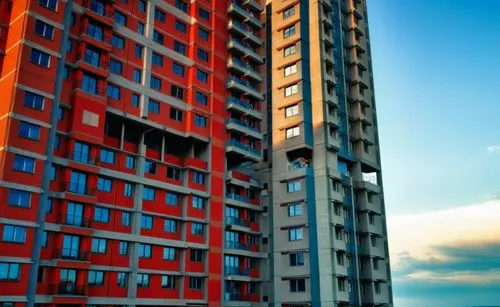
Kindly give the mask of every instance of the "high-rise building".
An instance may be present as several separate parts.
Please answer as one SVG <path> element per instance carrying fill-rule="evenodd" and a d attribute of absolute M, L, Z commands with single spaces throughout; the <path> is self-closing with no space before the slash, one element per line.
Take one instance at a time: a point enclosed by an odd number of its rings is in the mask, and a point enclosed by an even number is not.
<path fill-rule="evenodd" d="M 205 0 L 0 0 L 0 166 L 0 306 L 388 306 L 392 304 L 367 20 L 365 1 L 356 0 L 306 1 Z"/>

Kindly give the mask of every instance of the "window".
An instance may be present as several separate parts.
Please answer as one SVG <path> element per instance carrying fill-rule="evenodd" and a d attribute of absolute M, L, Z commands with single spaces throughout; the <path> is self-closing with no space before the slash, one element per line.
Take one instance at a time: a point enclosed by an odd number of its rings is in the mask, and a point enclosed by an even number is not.
<path fill-rule="evenodd" d="M 294 279 L 289 281 L 290 283 L 290 292 L 294 293 L 299 292 L 305 292 L 305 279 Z"/>
<path fill-rule="evenodd" d="M 297 65 L 295 64 L 291 64 L 293 65 L 290 65 L 286 67 L 285 67 L 284 71 L 284 75 L 285 77 L 296 73 L 297 71 Z"/>
<path fill-rule="evenodd" d="M 182 179 L 180 177 L 181 173 L 180 169 L 179 169 L 175 167 L 168 166 L 167 169 L 167 178 L 174 179 L 174 180 L 178 180 Z"/>
<path fill-rule="evenodd" d="M 138 22 L 137 27 L 137 33 L 141 35 L 144 35 L 145 31 L 145 27 L 144 23 L 140 22 Z"/>
<path fill-rule="evenodd" d="M 132 95 L 132 99 L 131 102 L 132 106 L 137 108 L 138 106 L 139 108 L 140 100 L 140 95 L 138 94 L 133 93 Z"/>
<path fill-rule="evenodd" d="M 170 205 L 177 206 L 179 202 L 179 195 L 175 193 L 171 192 L 167 192 L 166 195 L 166 204 Z"/>
<path fill-rule="evenodd" d="M 99 41 L 104 41 L 104 32 L 102 27 L 98 25 L 91 23 L 90 22 L 87 26 L 87 35 Z M 114 37 L 113 35 L 112 42 L 113 44 L 114 42 Z"/>
<path fill-rule="evenodd" d="M 162 45 L 164 44 L 164 35 L 159 32 L 155 30 L 153 32 L 153 40 L 158 43 Z"/>
<path fill-rule="evenodd" d="M 125 39 L 117 35 L 113 34 L 112 37 L 112 46 L 116 48 L 123 49 L 124 49 L 125 45 Z"/>
<path fill-rule="evenodd" d="M 94 217 L 94 221 L 104 223 L 109 223 L 109 216 L 110 212 L 108 208 L 99 207 L 95 207 Z"/>
<path fill-rule="evenodd" d="M 344 262 L 345 254 L 346 253 L 338 251 L 336 254 L 337 265 L 338 264 L 340 266 L 344 266 Z"/>
<path fill-rule="evenodd" d="M 19 243 L 25 243 L 26 237 L 26 227 L 20 226 L 9 225 L 5 224 L 3 230 L 3 234 L 2 239 L 4 242 Z"/>
<path fill-rule="evenodd" d="M 203 260 L 203 250 L 195 249 L 191 249 L 190 252 L 190 261 L 195 262 L 202 262 Z"/>
<path fill-rule="evenodd" d="M 193 182 L 196 184 L 205 184 L 205 174 L 195 171 L 193 171 Z"/>
<path fill-rule="evenodd" d="M 63 120 L 65 111 L 63 107 L 59 106 L 58 110 L 57 111 L 57 120 L 59 121 Z"/>
<path fill-rule="evenodd" d="M 140 12 L 145 13 L 146 11 L 146 0 L 139 0 L 138 3 L 138 7 Z"/>
<path fill-rule="evenodd" d="M 176 30 L 180 31 L 181 32 L 186 33 L 187 31 L 187 25 L 184 23 L 176 19 L 175 22 L 175 26 Z"/>
<path fill-rule="evenodd" d="M 127 285 L 128 277 L 128 273 L 124 272 L 118 272 L 117 275 L 117 283 L 118 287 L 126 287 Z"/>
<path fill-rule="evenodd" d="M 300 216 L 302 215 L 303 208 L 301 203 L 295 203 L 297 204 L 292 204 L 288 206 L 288 215 L 289 217 Z"/>
<path fill-rule="evenodd" d="M 131 214 L 128 212 L 122 211 L 121 214 L 121 225 L 126 226 L 130 226 L 131 222 Z"/>
<path fill-rule="evenodd" d="M 171 88 L 171 96 L 176 98 L 180 100 L 183 100 L 184 96 L 184 90 L 178 86 L 172 85 Z"/>
<path fill-rule="evenodd" d="M 152 246 L 148 244 L 139 244 L 139 257 L 146 258 L 151 258 L 152 256 Z"/>
<path fill-rule="evenodd" d="M 201 104 L 206 106 L 208 103 L 208 99 L 207 95 L 204 94 L 198 91 L 197 91 L 195 95 L 195 99 L 197 103 Z"/>
<path fill-rule="evenodd" d="M 165 232 L 169 232 L 173 233 L 177 232 L 177 221 L 170 219 L 165 219 L 164 222 L 164 230 Z"/>
<path fill-rule="evenodd" d="M 91 251 L 92 253 L 105 254 L 107 249 L 107 240 L 102 238 L 92 238 Z"/>
<path fill-rule="evenodd" d="M 156 174 L 157 166 L 158 165 L 154 162 L 147 160 L 145 162 L 145 173 L 154 174 Z"/>
<path fill-rule="evenodd" d="M 20 124 L 18 136 L 34 140 L 39 140 L 40 134 L 40 126 L 21 121 Z"/>
<path fill-rule="evenodd" d="M 284 51 L 284 57 L 286 57 L 296 53 L 296 45 L 292 45 L 290 46 L 285 48 Z"/>
<path fill-rule="evenodd" d="M 192 222 L 191 225 L 191 234 L 193 235 L 200 236 L 204 235 L 204 231 L 203 224 L 194 222 Z"/>
<path fill-rule="evenodd" d="M 170 119 L 177 121 L 182 122 L 183 118 L 183 112 L 180 110 L 173 108 L 171 108 L 170 111 Z"/>
<path fill-rule="evenodd" d="M 73 40 L 69 38 L 68 37 L 66 48 L 66 52 L 68 53 L 72 51 L 73 47 Z"/>
<path fill-rule="evenodd" d="M 162 288 L 171 289 L 175 289 L 175 276 L 171 275 L 162 275 L 161 286 Z"/>
<path fill-rule="evenodd" d="M 126 160 L 126 168 L 129 169 L 134 169 L 135 167 L 135 160 L 136 160 L 134 156 L 127 155 Z"/>
<path fill-rule="evenodd" d="M 178 75 L 179 76 L 184 77 L 185 73 L 185 69 L 183 65 L 179 64 L 174 62 L 172 67 L 174 74 Z"/>
<path fill-rule="evenodd" d="M 174 44 L 174 51 L 175 51 L 183 55 L 185 55 L 186 51 L 186 46 L 183 44 L 177 41 L 175 41 Z"/>
<path fill-rule="evenodd" d="M 185 1 L 181 0 L 176 0 L 176 8 L 177 8 L 185 13 L 187 13 L 187 3 Z"/>
<path fill-rule="evenodd" d="M 294 115 L 298 115 L 299 111 L 299 106 L 297 105 L 292 105 L 294 106 L 290 106 L 285 109 L 285 116 L 286 118 L 296 116 Z"/>
<path fill-rule="evenodd" d="M 97 190 L 105 192 L 110 193 L 112 189 L 112 180 L 108 178 L 99 177 L 98 179 Z"/>
<path fill-rule="evenodd" d="M 42 21 L 38 20 L 36 20 L 35 26 L 35 30 L 36 34 L 48 39 L 53 39 L 54 31 L 54 27 Z"/>
<path fill-rule="evenodd" d="M 376 247 L 377 245 L 377 237 L 373 235 L 371 236 L 370 237 L 371 245 L 372 247 Z"/>
<path fill-rule="evenodd" d="M 141 288 L 145 288 L 149 287 L 150 283 L 150 281 L 149 274 L 143 273 L 138 273 L 137 276 L 137 287 Z"/>
<path fill-rule="evenodd" d="M 202 289 L 202 285 L 203 281 L 201 277 L 189 277 L 189 288 L 192 289 L 200 290 Z"/>
<path fill-rule="evenodd" d="M 294 6 L 292 7 L 291 7 L 287 9 L 283 12 L 283 19 L 287 19 L 292 16 L 295 15 L 295 6 Z"/>
<path fill-rule="evenodd" d="M 339 292 L 345 292 L 345 279 L 343 278 L 337 278 L 337 287 Z"/>
<path fill-rule="evenodd" d="M 210 17 L 210 13 L 207 11 L 201 8 L 199 8 L 198 11 L 199 17 L 202 19 L 204 19 L 208 21 Z"/>
<path fill-rule="evenodd" d="M 374 270 L 378 270 L 379 269 L 379 265 L 378 260 L 377 258 L 373 258 L 372 260 L 373 264 L 373 268 Z"/>
<path fill-rule="evenodd" d="M 102 271 L 97 271 L 89 270 L 88 273 L 88 282 L 89 286 L 102 286 L 104 282 L 104 272 Z"/>
<path fill-rule="evenodd" d="M 155 190 L 153 188 L 149 187 L 144 187 L 143 192 L 143 200 L 145 200 L 154 201 L 155 197 Z"/>
<path fill-rule="evenodd" d="M 163 67 L 163 56 L 154 52 L 152 54 L 152 64 L 161 67 Z"/>
<path fill-rule="evenodd" d="M 48 68 L 50 65 L 50 56 L 49 54 L 34 48 L 33 47 L 31 51 L 31 55 L 30 59 L 31 63 L 44 67 Z"/>
<path fill-rule="evenodd" d="M 115 74 L 120 75 L 122 74 L 122 63 L 119 62 L 115 60 L 111 59 L 109 63 L 109 68 L 110 72 Z"/>
<path fill-rule="evenodd" d="M 301 190 L 301 181 L 299 180 L 292 180 L 294 181 L 289 181 L 287 184 L 287 192 L 290 193 L 297 192 Z"/>
<path fill-rule="evenodd" d="M 54 181 L 56 178 L 56 168 L 53 164 L 52 166 L 51 164 L 49 172 L 50 174 L 50 181 Z"/>
<path fill-rule="evenodd" d="M 29 173 L 34 173 L 35 169 L 35 159 L 33 158 L 20 155 L 15 155 L 14 162 L 14 170 Z"/>
<path fill-rule="evenodd" d="M 298 86 L 299 85 L 296 84 L 286 87 L 284 93 L 285 93 L 285 97 L 286 97 L 296 94 L 298 91 Z"/>
<path fill-rule="evenodd" d="M 112 151 L 102 148 L 100 152 L 100 161 L 104 163 L 113 164 L 115 163 L 115 153 Z"/>
<path fill-rule="evenodd" d="M 134 185 L 131 183 L 126 182 L 124 185 L 124 196 L 128 197 L 132 197 L 134 193 Z"/>
<path fill-rule="evenodd" d="M 205 199 L 198 196 L 192 196 L 192 207 L 198 209 L 204 209 L 205 203 Z"/>
<path fill-rule="evenodd" d="M 142 58 L 143 54 L 143 46 L 138 44 L 137 43 L 134 47 L 134 53 L 135 57 L 140 58 Z"/>
<path fill-rule="evenodd" d="M 91 0 L 90 3 L 90 9 L 94 12 L 102 16 L 106 15 L 105 14 L 105 0 Z"/>
<path fill-rule="evenodd" d="M 160 103 L 151 99 L 149 99 L 148 104 L 148 112 L 154 114 L 159 114 L 160 112 Z"/>
<path fill-rule="evenodd" d="M 20 264 L 16 263 L 8 263 L 0 262 L 0 280 L 17 280 L 19 279 L 20 271 Z"/>
<path fill-rule="evenodd" d="M 154 15 L 155 20 L 159 21 L 160 22 L 164 23 L 166 19 L 165 14 L 164 12 L 157 8 L 155 8 Z"/>
<path fill-rule="evenodd" d="M 40 5 L 45 7 L 47 8 L 55 11 L 57 7 L 57 0 L 40 0 L 38 1 Z"/>
<path fill-rule="evenodd" d="M 290 266 L 303 266 L 304 264 L 304 253 L 302 252 L 298 252 L 300 253 L 295 253 L 289 254 Z"/>
<path fill-rule="evenodd" d="M 202 128 L 206 128 L 207 126 L 207 117 L 196 114 L 194 116 L 195 121 L 195 125 L 200 127 Z"/>
<path fill-rule="evenodd" d="M 176 252 L 175 248 L 169 247 L 164 247 L 163 250 L 163 259 L 166 260 L 175 260 L 176 258 Z"/>
<path fill-rule="evenodd" d="M 198 35 L 202 40 L 207 41 L 209 40 L 209 32 L 207 30 L 200 28 L 198 30 Z"/>
<path fill-rule="evenodd" d="M 40 95 L 27 91 L 25 91 L 24 96 L 24 106 L 27 107 L 38 110 L 42 111 L 44 108 L 44 97 Z"/>
<path fill-rule="evenodd" d="M 97 83 L 97 79 L 93 76 L 86 74 L 84 74 L 83 77 L 81 86 L 82 90 L 91 94 L 97 95 L 98 93 Z"/>
<path fill-rule="evenodd" d="M 115 11 L 114 16 L 115 23 L 122 26 L 126 26 L 127 24 L 127 17 L 123 14 L 117 11 Z"/>
<path fill-rule="evenodd" d="M 208 73 L 205 72 L 198 69 L 197 70 L 197 80 L 204 83 L 208 83 Z"/>
<path fill-rule="evenodd" d="M 286 137 L 287 139 L 301 135 L 300 134 L 300 127 L 296 126 L 298 127 L 294 127 L 286 129 Z"/>
<path fill-rule="evenodd" d="M 141 217 L 141 228 L 148 229 L 153 229 L 153 217 L 148 215 L 144 215 L 144 213 Z"/>
<path fill-rule="evenodd" d="M 161 80 L 159 78 L 152 76 L 151 75 L 150 82 L 150 86 L 152 89 L 160 91 L 162 86 L 161 84 Z"/>
<path fill-rule="evenodd" d="M 9 191 L 8 200 L 8 204 L 12 206 L 22 207 L 25 208 L 30 208 L 31 194 L 30 192 L 14 189 L 10 189 Z"/>
<path fill-rule="evenodd" d="M 141 82 L 142 76 L 142 71 L 139 69 L 134 69 L 133 72 L 133 81 L 139 83 Z"/>
<path fill-rule="evenodd" d="M 288 229 L 288 235 L 289 241 L 296 241 L 303 240 L 303 228 L 299 227 L 301 228 L 292 228 Z"/>
<path fill-rule="evenodd" d="M 374 285 L 375 293 L 380 294 L 381 292 L 381 283 L 377 281 L 373 283 L 375 284 Z"/>
<path fill-rule="evenodd" d="M 121 91 L 120 87 L 117 86 L 110 83 L 108 83 L 107 86 L 107 97 L 110 97 L 108 98 L 119 100 L 121 95 Z"/>
<path fill-rule="evenodd" d="M 200 61 L 208 62 L 209 58 L 209 56 L 208 52 L 205 51 L 199 48 L 197 50 L 197 55 L 198 59 L 202 60 Z"/>
<path fill-rule="evenodd" d="M 290 36 L 295 34 L 295 30 L 296 30 L 295 24 L 291 26 L 284 29 L 283 32 L 283 37 L 286 38 Z"/>

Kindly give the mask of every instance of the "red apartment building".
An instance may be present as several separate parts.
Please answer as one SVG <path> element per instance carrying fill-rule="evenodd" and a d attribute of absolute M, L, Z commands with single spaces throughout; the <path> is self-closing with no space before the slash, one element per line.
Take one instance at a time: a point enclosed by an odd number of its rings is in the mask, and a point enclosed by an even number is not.
<path fill-rule="evenodd" d="M 0 91 L 2 98 L 0 107 L 0 306 L 238 306 L 265 303 L 264 268 L 268 265 L 261 225 L 265 208 L 259 201 L 263 186 L 245 165 L 262 161 L 260 123 L 263 119 L 262 69 L 263 59 L 261 5 L 253 0 L 74 0 L 0 0 Z"/>

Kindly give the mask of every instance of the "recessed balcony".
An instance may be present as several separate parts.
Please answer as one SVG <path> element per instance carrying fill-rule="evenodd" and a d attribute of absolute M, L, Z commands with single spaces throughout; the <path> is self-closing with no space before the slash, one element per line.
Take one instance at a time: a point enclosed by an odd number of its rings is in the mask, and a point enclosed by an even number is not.
<path fill-rule="evenodd" d="M 227 44 L 227 48 L 233 51 L 236 51 L 242 54 L 244 55 L 242 56 L 248 57 L 262 65 L 263 61 L 263 56 L 260 55 L 256 52 L 244 42 L 239 39 L 232 37 L 234 38 L 230 38 Z"/>
<path fill-rule="evenodd" d="M 235 131 L 246 136 L 248 136 L 261 140 L 263 139 L 263 136 L 259 128 L 255 127 L 252 126 L 247 123 L 237 119 L 236 119 L 231 118 L 226 120 L 226 129 L 229 130 Z"/>
<path fill-rule="evenodd" d="M 247 81 L 242 80 L 235 77 L 231 77 L 227 79 L 227 83 L 226 84 L 228 89 L 237 91 L 237 92 L 253 97 L 254 99 L 263 100 L 264 98 L 263 94 L 262 94 Z"/>
<path fill-rule="evenodd" d="M 250 104 L 240 100 L 240 99 L 233 97 L 231 97 L 226 100 L 226 105 L 228 110 L 246 115 L 246 116 L 250 116 L 257 119 L 262 120 L 263 116 L 261 111 L 257 110 Z"/>
<path fill-rule="evenodd" d="M 246 23 L 250 24 L 255 27 L 260 28 L 258 29 L 262 28 L 262 23 L 258 18 L 253 15 L 253 13 L 247 10 L 235 2 L 232 2 L 228 7 L 228 13 L 233 14 L 242 18 L 243 18 Z"/>
<path fill-rule="evenodd" d="M 252 30 L 250 29 L 245 25 L 235 20 L 230 20 L 228 24 L 228 29 L 232 31 L 234 33 L 242 36 L 246 39 L 250 40 L 254 43 L 260 46 L 263 43 L 261 38 L 254 34 Z"/>
<path fill-rule="evenodd" d="M 251 147 L 236 140 L 229 140 L 226 144 L 226 151 L 230 153 L 236 154 L 243 158 L 250 160 L 254 162 L 260 162 L 262 159 L 262 153 L 260 149 L 254 148 Z"/>
<path fill-rule="evenodd" d="M 249 77 L 255 81 L 260 82 L 262 81 L 262 78 L 260 74 L 256 71 L 249 65 L 235 57 L 233 57 L 228 59 L 227 66 L 230 70 L 237 72 L 241 74 L 246 77 Z"/>
<path fill-rule="evenodd" d="M 263 11 L 262 7 L 261 7 L 257 1 L 253 0 L 244 0 L 243 3 L 244 6 L 259 13 Z"/>

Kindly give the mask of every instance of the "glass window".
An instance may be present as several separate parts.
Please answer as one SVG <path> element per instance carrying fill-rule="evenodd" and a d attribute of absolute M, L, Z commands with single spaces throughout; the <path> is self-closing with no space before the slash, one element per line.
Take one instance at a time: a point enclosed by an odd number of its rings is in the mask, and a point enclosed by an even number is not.
<path fill-rule="evenodd" d="M 174 51 L 175 51 L 183 55 L 187 54 L 186 53 L 186 46 L 183 44 L 177 41 L 175 41 L 174 44 Z"/>
<path fill-rule="evenodd" d="M 158 43 L 162 45 L 164 45 L 164 35 L 159 32 L 155 30 L 153 32 L 153 40 Z"/>
<path fill-rule="evenodd" d="M 127 155 L 126 160 L 126 168 L 129 169 L 133 169 L 135 168 L 135 164 L 136 158 L 133 156 Z"/>
<path fill-rule="evenodd" d="M 208 103 L 208 96 L 198 91 L 197 91 L 195 95 L 195 99 L 197 103 L 201 104 L 206 106 Z"/>
<path fill-rule="evenodd" d="M 151 161 L 147 160 L 145 162 L 145 173 L 154 174 L 156 174 L 157 169 L 157 165 L 156 162 Z"/>
<path fill-rule="evenodd" d="M 175 248 L 169 247 L 164 247 L 163 250 L 163 259 L 166 260 L 175 260 L 176 258 L 176 252 Z"/>
<path fill-rule="evenodd" d="M 0 280 L 11 280 L 11 281 L 20 279 L 19 278 L 20 272 L 20 264 L 16 263 L 8 263 L 0 262 Z"/>
<path fill-rule="evenodd" d="M 40 95 L 27 91 L 25 91 L 24 96 L 24 106 L 27 107 L 38 110 L 40 110 L 40 111 L 44 109 L 44 97 Z"/>
<path fill-rule="evenodd" d="M 171 192 L 167 192 L 166 195 L 166 204 L 170 205 L 177 206 L 179 202 L 179 195 L 176 193 Z"/>
<path fill-rule="evenodd" d="M 102 286 L 104 283 L 104 273 L 103 271 L 99 271 L 89 270 L 88 273 L 88 282 L 89 286 Z"/>
<path fill-rule="evenodd" d="M 202 49 L 198 48 L 197 51 L 197 55 L 198 59 L 202 60 L 200 61 L 208 62 L 209 58 L 209 53 L 205 51 Z"/>
<path fill-rule="evenodd" d="M 112 179 L 100 177 L 98 179 L 97 189 L 100 191 L 106 192 L 108 193 L 112 191 L 112 183 L 113 183 Z"/>
<path fill-rule="evenodd" d="M 173 233 L 177 232 L 177 221 L 175 220 L 169 219 L 165 219 L 164 222 L 164 230 L 165 232 L 169 232 Z"/>
<path fill-rule="evenodd" d="M 304 253 L 302 252 L 298 252 L 300 253 L 293 253 L 289 254 L 290 266 L 303 266 L 304 264 Z"/>
<path fill-rule="evenodd" d="M 183 100 L 184 96 L 184 90 L 180 87 L 173 85 L 171 87 L 171 96 L 176 98 L 180 100 Z"/>
<path fill-rule="evenodd" d="M 153 76 L 151 76 L 150 81 L 150 86 L 152 89 L 160 91 L 162 86 L 162 83 L 160 78 Z"/>
<path fill-rule="evenodd" d="M 14 170 L 29 173 L 34 173 L 35 169 L 35 159 L 33 158 L 20 155 L 15 155 L 13 168 Z"/>
<path fill-rule="evenodd" d="M 12 206 L 22 207 L 25 208 L 29 208 L 30 206 L 31 197 L 31 193 L 27 191 L 25 191 L 14 189 L 10 189 L 9 191 L 8 200 L 8 204 Z"/>
<path fill-rule="evenodd" d="M 53 39 L 54 31 L 54 27 L 40 20 L 36 20 L 35 25 L 35 33 L 45 38 L 52 39 Z"/>
<path fill-rule="evenodd" d="M 57 8 L 57 0 L 40 0 L 38 1 L 40 5 L 47 8 L 52 10 L 56 10 Z"/>
<path fill-rule="evenodd" d="M 94 221 L 97 222 L 105 223 L 109 223 L 109 219 L 110 211 L 108 208 L 99 207 L 95 207 L 94 217 Z"/>
<path fill-rule="evenodd" d="M 151 258 L 152 256 L 152 246 L 148 244 L 139 244 L 139 257 L 146 258 Z"/>
<path fill-rule="evenodd" d="M 142 76 L 142 71 L 139 69 L 134 69 L 133 72 L 133 81 L 139 83 L 141 82 Z"/>
<path fill-rule="evenodd" d="M 173 108 L 171 108 L 170 111 L 170 119 L 177 121 L 182 122 L 183 118 L 183 112 L 180 110 Z"/>
<path fill-rule="evenodd" d="M 176 8 L 177 8 L 185 13 L 187 13 L 187 9 L 188 9 L 186 1 L 180 0 L 176 0 Z"/>
<path fill-rule="evenodd" d="M 303 228 L 290 228 L 288 231 L 288 235 L 289 241 L 296 241 L 303 240 Z"/>
<path fill-rule="evenodd" d="M 146 11 L 146 0 L 139 0 L 138 3 L 138 7 L 140 12 L 145 13 Z"/>
<path fill-rule="evenodd" d="M 301 190 L 301 181 L 299 180 L 292 180 L 294 181 L 289 181 L 287 184 L 287 192 L 290 193 L 296 192 Z"/>
<path fill-rule="evenodd" d="M 198 209 L 204 209 L 205 203 L 205 202 L 204 198 L 197 196 L 193 196 L 192 199 L 192 207 Z"/>
<path fill-rule="evenodd" d="M 109 63 L 109 68 L 110 72 L 115 74 L 120 75 L 122 74 L 122 63 L 115 60 L 111 59 Z"/>
<path fill-rule="evenodd" d="M 134 47 L 134 51 L 135 57 L 140 58 L 142 58 L 143 54 L 143 46 L 138 44 L 137 43 Z"/>
<path fill-rule="evenodd" d="M 196 290 L 200 290 L 202 289 L 203 279 L 200 277 L 189 277 L 189 288 L 192 289 Z"/>
<path fill-rule="evenodd" d="M 205 174 L 201 173 L 197 171 L 193 171 L 193 182 L 197 184 L 205 184 Z"/>
<path fill-rule="evenodd" d="M 104 163 L 113 164 L 115 163 L 115 152 L 102 148 L 100 154 L 100 161 Z"/>
<path fill-rule="evenodd" d="M 175 276 L 171 275 L 162 275 L 161 286 L 162 288 L 171 289 L 175 289 L 176 285 L 175 284 Z"/>
<path fill-rule="evenodd" d="M 22 121 L 20 123 L 19 131 L 18 136 L 34 140 L 39 140 L 40 136 L 40 126 L 29 123 Z"/>
<path fill-rule="evenodd" d="M 137 276 L 137 287 L 140 288 L 148 288 L 150 284 L 150 275 L 145 273 L 138 273 Z"/>
<path fill-rule="evenodd" d="M 187 31 L 187 25 L 184 23 L 176 19 L 175 22 L 175 26 L 176 30 L 180 31 L 181 32 L 186 33 Z"/>
<path fill-rule="evenodd" d="M 180 176 L 181 174 L 181 170 L 175 167 L 168 166 L 167 169 L 167 178 L 168 178 L 176 180 L 181 180 Z"/>
<path fill-rule="evenodd" d="M 203 260 L 203 250 L 195 249 L 191 249 L 190 252 L 190 261 L 195 262 L 202 262 Z"/>
<path fill-rule="evenodd" d="M 287 139 L 301 135 L 300 134 L 300 127 L 296 126 L 298 127 L 294 127 L 286 129 L 286 137 Z"/>
<path fill-rule="evenodd" d="M 134 193 L 134 184 L 125 182 L 127 183 L 124 184 L 124 196 L 128 197 L 132 197 Z"/>
<path fill-rule="evenodd" d="M 305 292 L 305 279 L 293 279 L 295 280 L 290 280 L 290 292 Z"/>
<path fill-rule="evenodd" d="M 137 27 L 137 33 L 141 35 L 144 35 L 145 31 L 145 27 L 144 23 L 140 22 L 138 22 Z"/>
<path fill-rule="evenodd" d="M 114 16 L 115 23 L 122 26 L 126 26 L 127 24 L 127 17 L 123 14 L 117 11 L 115 11 Z"/>
<path fill-rule="evenodd" d="M 131 214 L 128 212 L 122 211 L 121 214 L 121 225 L 126 226 L 130 226 L 131 222 Z"/>
<path fill-rule="evenodd" d="M 49 54 L 34 48 L 33 47 L 31 51 L 31 55 L 30 59 L 31 63 L 44 67 L 48 68 L 50 65 L 50 56 Z"/>
<path fill-rule="evenodd" d="M 145 214 L 141 215 L 141 228 L 148 229 L 153 229 L 153 217 L 148 215 L 143 215 Z"/>
<path fill-rule="evenodd" d="M 185 73 L 185 67 L 182 65 L 174 62 L 172 67 L 174 74 L 178 75 L 179 76 L 184 77 Z"/>
<path fill-rule="evenodd" d="M 198 35 L 202 40 L 207 41 L 209 40 L 209 32 L 206 30 L 202 28 L 198 28 Z"/>
<path fill-rule="evenodd" d="M 208 73 L 205 72 L 198 69 L 197 70 L 197 75 L 196 73 L 197 79 L 197 80 L 204 83 L 208 83 Z"/>
<path fill-rule="evenodd" d="M 132 106 L 137 108 L 138 106 L 139 108 L 140 100 L 140 94 L 133 93 L 132 96 L 131 102 Z"/>
<path fill-rule="evenodd" d="M 163 23 L 166 21 L 166 17 L 164 12 L 161 10 L 157 8 L 155 8 L 154 15 L 155 20 L 156 20 Z"/>
<path fill-rule="evenodd" d="M 87 26 L 87 35 L 88 35 L 99 41 L 104 41 L 104 32 L 102 27 L 98 25 L 91 23 L 90 22 Z M 114 40 L 114 38 L 113 37 L 112 44 Z"/>
<path fill-rule="evenodd" d="M 163 56 L 154 52 L 152 54 L 152 64 L 161 67 L 163 67 Z"/>
<path fill-rule="evenodd" d="M 295 15 L 295 6 L 293 6 L 287 9 L 283 12 L 283 19 L 286 19 L 294 15 Z"/>
<path fill-rule="evenodd" d="M 210 13 L 207 11 L 201 8 L 198 9 L 198 14 L 201 19 L 204 19 L 208 21 L 210 18 Z"/>
<path fill-rule="evenodd" d="M 121 88 L 113 84 L 109 83 L 107 85 L 107 97 L 113 99 L 119 100 L 121 96 Z"/>
<path fill-rule="evenodd" d="M 148 187 L 144 187 L 143 192 L 143 200 L 145 200 L 154 201 L 155 197 L 155 192 L 154 188 Z"/>
<path fill-rule="evenodd" d="M 207 126 L 207 117 L 196 114 L 194 116 L 195 121 L 195 125 L 200 127 L 202 128 L 206 128 Z"/>
<path fill-rule="evenodd" d="M 203 236 L 204 234 L 204 229 L 203 224 L 195 222 L 192 222 L 191 225 L 191 234 L 194 235 L 199 236 Z"/>
<path fill-rule="evenodd" d="M 125 45 L 125 39 L 117 35 L 113 34 L 112 37 L 112 46 L 116 48 L 123 49 L 124 49 Z"/>
<path fill-rule="evenodd" d="M 286 67 L 285 67 L 284 71 L 284 75 L 285 77 L 296 73 L 297 71 L 297 65 L 295 64 L 291 64 L 293 65 L 290 65 Z"/>
<path fill-rule="evenodd" d="M 296 94 L 298 91 L 298 85 L 296 84 L 289 86 L 285 88 L 285 97 L 286 97 Z"/>
<path fill-rule="evenodd" d="M 98 79 L 93 76 L 86 74 L 84 74 L 83 77 L 81 87 L 82 90 L 91 94 L 97 95 L 98 93 L 97 80 Z"/>
<path fill-rule="evenodd" d="M 288 27 L 283 30 L 283 34 L 284 38 L 286 38 L 290 36 L 295 34 L 296 28 L 295 24 L 293 25 Z"/>
<path fill-rule="evenodd" d="M 294 106 L 290 106 L 285 109 L 285 116 L 286 118 L 296 116 L 294 115 L 298 115 L 299 111 L 299 106 L 297 105 L 292 105 Z"/>
<path fill-rule="evenodd" d="M 19 243 L 25 243 L 26 237 L 26 227 L 20 226 L 16 226 L 12 225 L 4 224 L 3 231 L 2 239 L 4 242 Z"/>
<path fill-rule="evenodd" d="M 118 272 L 117 275 L 117 286 L 120 287 L 127 287 L 128 281 L 128 273 L 124 272 Z"/>
<path fill-rule="evenodd" d="M 302 215 L 302 204 L 300 203 L 295 203 L 297 204 L 292 204 L 288 206 L 288 216 L 291 217 L 298 216 Z"/>
<path fill-rule="evenodd" d="M 121 256 L 125 256 L 128 255 L 129 250 L 129 246 L 128 242 L 124 241 L 120 241 L 119 246 L 119 253 Z"/>
<path fill-rule="evenodd" d="M 92 238 L 91 249 L 91 251 L 92 253 L 105 254 L 107 249 L 107 240 L 103 238 Z"/>

